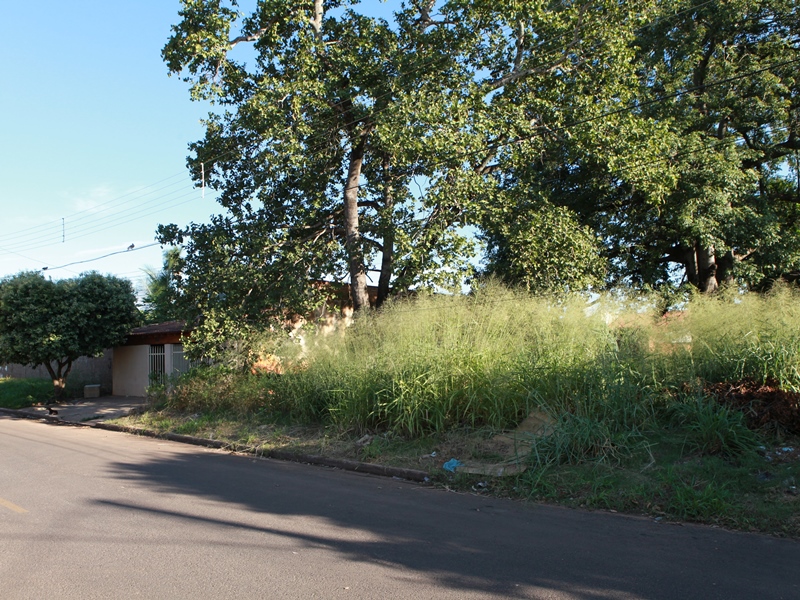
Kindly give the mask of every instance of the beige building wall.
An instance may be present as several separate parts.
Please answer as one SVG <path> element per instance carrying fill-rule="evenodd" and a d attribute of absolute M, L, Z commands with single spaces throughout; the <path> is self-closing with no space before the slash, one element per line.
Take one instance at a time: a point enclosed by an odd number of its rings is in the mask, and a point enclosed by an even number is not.
<path fill-rule="evenodd" d="M 151 345 L 120 346 L 113 349 L 113 396 L 146 396 L 146 389 L 151 384 L 150 377 L 150 353 Z M 164 375 L 163 382 L 167 382 L 169 377 L 175 375 L 179 372 L 185 372 L 190 364 L 183 359 L 182 344 L 164 344 Z"/>
<path fill-rule="evenodd" d="M 149 384 L 149 345 L 139 345 L 137 346 L 121 346 L 113 348 L 113 395 L 118 396 L 137 396 L 142 397 L 146 395 L 146 389 Z"/>

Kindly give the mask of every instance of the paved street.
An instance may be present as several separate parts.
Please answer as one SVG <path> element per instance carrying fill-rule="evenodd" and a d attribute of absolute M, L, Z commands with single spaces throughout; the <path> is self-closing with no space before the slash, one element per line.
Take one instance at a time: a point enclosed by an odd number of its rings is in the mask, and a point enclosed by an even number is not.
<path fill-rule="evenodd" d="M 210 598 L 513 598 L 766 600 L 800 598 L 800 542 L 701 527 L 658 524 L 646 519 L 537 506 L 431 489 L 402 481 L 241 456 L 113 432 L 0 417 L 0 597 L 5 599 Z"/>

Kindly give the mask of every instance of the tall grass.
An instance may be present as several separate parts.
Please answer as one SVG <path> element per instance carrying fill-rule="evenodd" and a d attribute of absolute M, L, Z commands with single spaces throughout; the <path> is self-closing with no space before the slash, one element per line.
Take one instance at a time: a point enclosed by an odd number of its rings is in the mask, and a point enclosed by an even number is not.
<path fill-rule="evenodd" d="M 800 304 L 796 293 L 783 289 L 766 296 L 739 295 L 692 299 L 684 312 L 663 319 L 656 311 L 656 299 L 615 295 L 587 303 L 586 298 L 561 301 L 537 297 L 496 286 L 489 286 L 470 296 L 429 296 L 392 303 L 377 313 L 358 318 L 350 329 L 330 336 L 307 334 L 303 368 L 287 369 L 283 375 L 255 376 L 218 370 L 183 382 L 171 396 L 173 403 L 187 410 L 257 410 L 286 414 L 300 420 L 329 423 L 348 431 L 385 430 L 413 437 L 460 427 L 512 428 L 534 408 L 550 414 L 557 423 L 551 453 L 541 458 L 574 461 L 587 457 L 618 459 L 650 429 L 673 418 L 675 404 L 696 404 L 702 381 L 736 380 L 745 377 L 776 380 L 787 389 L 800 389 Z"/>
<path fill-rule="evenodd" d="M 786 389 L 800 392 L 800 298 L 797 292 L 787 287 L 778 287 L 766 295 L 749 294 L 730 297 L 698 298 L 690 306 L 686 327 L 691 333 L 693 345 L 692 356 L 697 376 L 709 381 L 730 381 L 750 377 L 762 383 L 773 379 Z"/>

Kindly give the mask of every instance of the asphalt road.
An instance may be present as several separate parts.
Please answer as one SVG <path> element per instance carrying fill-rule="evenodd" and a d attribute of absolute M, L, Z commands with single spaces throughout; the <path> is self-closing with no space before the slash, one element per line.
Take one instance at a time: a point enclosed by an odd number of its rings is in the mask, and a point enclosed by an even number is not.
<path fill-rule="evenodd" d="M 393 480 L 289 463 L 257 459 L 118 433 L 0 417 L 0 599 L 176 598 L 345 598 L 349 599 L 512 598 L 767 600 L 800 598 L 800 542 L 702 527 L 658 524 L 650 520 L 532 505 L 448 492 Z"/>

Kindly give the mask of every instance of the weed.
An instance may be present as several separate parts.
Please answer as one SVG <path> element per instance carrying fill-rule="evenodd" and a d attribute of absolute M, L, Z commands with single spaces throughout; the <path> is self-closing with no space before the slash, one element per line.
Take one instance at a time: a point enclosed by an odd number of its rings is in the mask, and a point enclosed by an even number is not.
<path fill-rule="evenodd" d="M 753 451 L 760 443 L 759 437 L 746 426 L 744 413 L 718 404 L 709 398 L 700 397 L 681 404 L 675 405 L 673 409 L 673 419 L 686 433 L 686 440 L 690 450 L 708 454 L 720 453 L 731 456 Z"/>
<path fill-rule="evenodd" d="M 729 512 L 730 505 L 727 500 L 728 495 L 726 487 L 713 481 L 706 481 L 694 476 L 684 479 L 672 468 L 668 468 L 662 475 L 662 480 L 667 492 L 666 508 L 669 513 L 683 520 L 718 521 Z"/>

